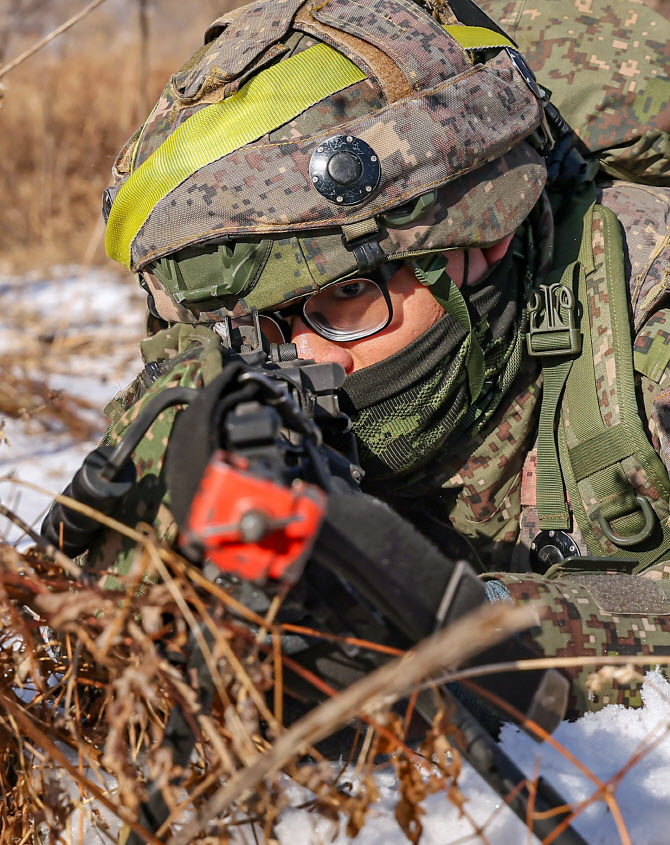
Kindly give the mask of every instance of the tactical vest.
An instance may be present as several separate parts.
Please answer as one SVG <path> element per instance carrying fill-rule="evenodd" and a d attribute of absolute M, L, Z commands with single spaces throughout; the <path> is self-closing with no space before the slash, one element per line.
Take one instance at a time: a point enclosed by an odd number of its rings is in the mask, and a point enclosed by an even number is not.
<path fill-rule="evenodd" d="M 655 453 L 670 455 L 670 449 L 653 418 L 670 417 L 664 406 L 663 377 L 669 361 L 664 304 L 668 289 L 668 190 L 670 182 L 670 111 L 668 107 L 670 52 L 670 23 L 644 5 L 576 4 L 570 11 L 568 38 L 564 6 L 557 0 L 540 0 L 529 14 L 521 0 L 479 0 L 479 6 L 495 16 L 519 45 L 540 82 L 552 89 L 552 101 L 608 175 L 627 180 L 605 188 L 598 202 L 614 212 L 619 223 L 595 207 L 584 227 L 584 206 L 564 221 L 558 213 L 558 244 L 564 252 L 555 260 L 554 291 L 537 291 L 541 300 L 569 289 L 575 301 L 574 327 L 555 301 L 548 305 L 566 331 L 545 333 L 544 342 L 571 345 L 570 330 L 588 324 L 581 352 L 550 358 L 532 357 L 526 360 L 505 402 L 482 435 L 448 446 L 451 453 L 437 479 L 443 491 L 436 518 L 450 522 L 483 550 L 482 566 L 508 570 L 513 547 L 512 567 L 526 571 L 532 546 L 542 531 L 541 542 L 560 543 L 563 556 L 591 554 L 603 558 L 605 567 L 639 571 L 669 557 L 667 529 L 667 470 Z M 541 323 L 544 301 L 536 301 L 536 315 Z M 580 288 L 586 293 L 586 310 L 579 300 Z M 549 386 L 542 381 L 549 371 Z"/>
<path fill-rule="evenodd" d="M 670 482 L 664 465 L 645 426 L 670 359 L 663 307 L 667 292 L 669 190 L 616 182 L 592 203 L 591 197 L 571 198 L 570 214 L 557 217 L 555 268 L 533 294 L 528 339 L 529 356 L 505 402 L 485 431 L 468 445 L 450 445 L 451 454 L 469 455 L 463 462 L 449 456 L 437 481 L 443 486 L 449 519 L 457 531 L 472 538 L 483 549 L 484 567 L 509 569 L 512 544 L 514 569 L 527 570 L 532 559 L 541 570 L 563 558 L 588 555 L 607 568 L 637 572 L 670 557 L 670 530 L 667 526 Z"/>
<path fill-rule="evenodd" d="M 635 290 L 628 290 L 627 281 L 635 282 L 626 271 L 622 225 L 612 210 L 598 203 L 589 204 L 584 213 L 576 202 L 575 212 L 558 226 L 556 242 L 562 268 L 553 272 L 534 294 L 527 337 L 529 354 L 541 357 L 544 379 L 542 405 L 538 427 L 536 503 L 540 533 L 534 540 L 535 548 L 544 541 L 553 549 L 557 531 L 571 531 L 574 520 L 592 557 L 616 558 L 637 572 L 667 556 L 670 545 L 668 514 L 670 483 L 666 467 L 652 445 L 643 424 L 643 411 L 638 408 L 629 308 Z M 657 344 L 642 357 L 642 374 L 665 370 L 668 354 L 664 344 Z M 635 316 L 645 324 L 652 312 L 640 302 Z M 573 255 L 577 241 L 572 233 L 582 217 L 582 231 L 577 256 Z M 574 550 L 572 542 L 561 553 L 568 558 Z"/>

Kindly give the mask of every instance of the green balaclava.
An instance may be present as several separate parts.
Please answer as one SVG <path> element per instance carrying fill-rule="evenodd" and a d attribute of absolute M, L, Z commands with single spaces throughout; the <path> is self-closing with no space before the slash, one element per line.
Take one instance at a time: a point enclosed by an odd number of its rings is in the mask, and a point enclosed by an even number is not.
<path fill-rule="evenodd" d="M 486 278 L 460 291 L 447 275 L 443 265 L 432 256 L 415 264 L 417 275 L 424 283 L 432 277 L 438 300 L 445 308 L 445 314 L 430 328 L 404 349 L 382 361 L 349 375 L 345 382 L 343 408 L 350 414 L 359 449 L 361 462 L 368 482 L 383 482 L 387 491 L 396 483 L 406 486 L 409 478 L 417 473 L 424 474 L 454 431 L 477 431 L 485 425 L 518 372 L 521 363 L 526 319 L 525 301 L 535 273 L 535 253 L 532 227 L 528 224 L 518 231 L 506 255 Z"/>

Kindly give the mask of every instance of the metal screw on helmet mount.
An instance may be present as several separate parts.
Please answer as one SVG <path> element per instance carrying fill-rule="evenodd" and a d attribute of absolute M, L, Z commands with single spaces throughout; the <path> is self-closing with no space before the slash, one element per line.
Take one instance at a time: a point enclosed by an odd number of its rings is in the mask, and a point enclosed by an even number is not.
<path fill-rule="evenodd" d="M 342 151 L 332 156 L 328 162 L 327 167 L 328 174 L 337 184 L 346 186 L 351 184 L 360 179 L 363 173 L 363 166 L 361 161 L 358 157 L 347 151 Z"/>

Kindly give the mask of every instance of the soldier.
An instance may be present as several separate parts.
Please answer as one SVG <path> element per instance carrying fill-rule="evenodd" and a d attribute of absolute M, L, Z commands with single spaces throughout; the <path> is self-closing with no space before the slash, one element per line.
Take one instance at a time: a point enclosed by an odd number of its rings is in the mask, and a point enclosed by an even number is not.
<path fill-rule="evenodd" d="M 669 394 L 667 311 L 668 241 L 667 136 L 658 126 L 664 110 L 659 78 L 648 79 L 650 113 L 630 127 L 630 96 L 637 102 L 642 60 L 628 52 L 614 74 L 623 108 L 610 108 L 633 141 L 626 146 L 590 121 L 592 149 L 575 139 L 509 37 L 468 0 L 416 4 L 408 0 L 329 0 L 323 3 L 262 0 L 225 15 L 208 29 L 204 47 L 173 77 L 147 121 L 120 153 L 106 201 L 108 254 L 136 272 L 149 297 L 155 334 L 143 343 L 143 354 L 158 375 L 147 397 L 173 384 L 206 385 L 221 368 L 220 339 L 212 328 L 228 314 L 240 319 L 254 310 L 275 319 L 301 356 L 340 363 L 346 371 L 341 403 L 351 419 L 368 490 L 387 501 L 448 554 L 467 558 L 486 581 L 492 598 L 542 602 L 532 637 L 548 655 L 670 654 Z M 141 481 L 125 501 L 121 520 L 150 519 L 169 542 L 175 538 L 160 469 L 175 413 L 169 410 L 135 452 Z M 610 687 L 593 696 L 585 686 L 589 669 L 573 670 L 573 713 L 615 702 L 639 703 L 638 690 Z M 110 443 L 119 439 L 143 406 L 147 372 L 110 406 Z M 90 552 L 91 563 L 126 567 L 132 551 L 122 539 L 108 537 Z M 660 49 L 661 18 L 649 18 L 657 29 L 635 41 L 642 56 Z M 627 37 L 617 22 L 605 19 L 605 50 Z M 548 82 L 561 76 L 538 51 Z M 611 178 L 632 175 L 640 185 Z"/>

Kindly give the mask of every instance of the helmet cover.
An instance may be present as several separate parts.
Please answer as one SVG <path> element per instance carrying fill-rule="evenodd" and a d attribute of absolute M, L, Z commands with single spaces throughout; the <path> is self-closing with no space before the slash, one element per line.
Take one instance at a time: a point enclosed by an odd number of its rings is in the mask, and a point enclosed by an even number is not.
<path fill-rule="evenodd" d="M 542 104 L 520 68 L 512 43 L 495 29 L 461 25 L 447 4 L 440 6 L 439 21 L 410 0 L 261 0 L 224 15 L 208 29 L 204 46 L 170 81 L 146 123 L 121 151 L 114 168 L 115 184 L 107 193 L 108 213 L 106 243 L 109 255 L 145 277 L 161 316 L 168 321 L 213 321 L 225 314 L 274 309 L 361 270 L 361 254 L 374 263 L 463 247 L 490 246 L 515 231 L 537 202 L 547 177 L 543 159 L 527 140 L 542 121 Z"/>

